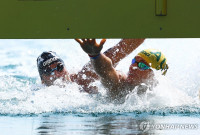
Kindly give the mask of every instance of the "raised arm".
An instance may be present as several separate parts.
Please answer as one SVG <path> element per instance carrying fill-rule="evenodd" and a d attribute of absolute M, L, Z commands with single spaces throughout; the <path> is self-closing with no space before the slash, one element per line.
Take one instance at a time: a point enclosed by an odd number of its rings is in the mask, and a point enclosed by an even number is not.
<path fill-rule="evenodd" d="M 114 67 L 118 64 L 118 62 L 124 58 L 132 52 L 139 46 L 143 43 L 145 39 L 122 39 L 118 44 L 113 47 L 112 47 L 105 52 L 104 53 L 106 56 L 110 58 Z M 90 86 L 91 83 L 99 79 L 98 75 L 94 72 L 93 66 L 91 66 L 91 62 L 88 62 L 82 69 L 81 71 L 80 71 L 76 74 L 71 75 L 71 80 L 78 83 L 78 84 L 82 86 L 84 90 L 90 93 L 93 93 L 98 92 L 94 90 L 97 89 L 95 86 Z M 87 77 L 82 77 L 85 76 Z"/>
<path fill-rule="evenodd" d="M 145 39 L 122 39 L 117 45 L 111 48 L 104 52 L 105 55 L 111 59 L 114 66 L 115 68 L 116 66 L 120 60 L 121 60 L 131 53 L 139 46 L 143 43 Z"/>
<path fill-rule="evenodd" d="M 105 43 L 105 39 L 102 40 L 100 44 L 97 44 L 95 39 L 89 40 L 91 39 L 82 39 L 82 41 L 78 39 L 76 39 L 77 43 L 78 41 L 84 51 L 90 56 L 91 62 L 93 66 L 95 71 L 101 78 L 101 80 L 104 86 L 110 89 L 114 89 L 112 88 L 117 87 L 120 82 L 120 77 L 116 70 L 114 68 L 112 64 L 112 63 L 111 59 L 106 56 L 105 55 L 101 53 L 102 47 L 103 49 L 103 44 Z"/>
<path fill-rule="evenodd" d="M 116 87 L 117 84 L 117 87 L 120 82 L 120 78 L 118 77 L 120 77 L 118 73 L 113 66 L 112 62 L 110 58 L 101 53 L 100 52 L 100 56 L 96 59 L 92 59 L 91 57 L 91 62 L 93 66 L 96 73 L 100 76 L 102 84 L 108 88 L 111 89 L 111 87 Z"/>

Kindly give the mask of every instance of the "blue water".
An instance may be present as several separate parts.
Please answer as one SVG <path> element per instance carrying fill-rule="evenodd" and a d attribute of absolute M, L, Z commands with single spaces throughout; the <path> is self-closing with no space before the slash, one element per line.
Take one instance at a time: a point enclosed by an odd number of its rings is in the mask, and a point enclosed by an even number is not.
<path fill-rule="evenodd" d="M 140 125 L 141 122 L 146 120 L 161 123 L 165 122 L 170 123 L 177 123 L 181 124 L 187 122 L 199 125 L 200 111 L 199 91 L 200 89 L 200 70 L 199 66 L 200 60 L 200 46 L 200 39 L 146 39 L 144 43 L 131 54 L 120 62 L 116 68 L 127 74 L 132 58 L 141 50 L 147 48 L 153 48 L 161 50 L 167 58 L 170 68 L 166 76 L 161 76 L 159 71 L 155 71 L 156 76 L 159 80 L 159 85 L 152 91 L 148 91 L 144 97 L 139 97 L 134 93 L 130 93 L 127 97 L 125 103 L 118 105 L 106 102 L 106 91 L 97 80 L 94 84 L 100 88 L 100 95 L 91 95 L 79 92 L 79 86 L 73 83 L 67 84 L 67 87 L 61 88 L 57 86 L 45 87 L 41 84 L 37 70 L 36 59 L 43 51 L 55 51 L 64 60 L 68 70 L 71 73 L 76 73 L 89 61 L 88 57 L 74 40 L 65 39 L 61 40 L 47 40 L 41 39 L 39 40 L 0 40 L 0 56 L 1 60 L 0 65 L 0 128 L 1 134 L 5 135 L 14 133 L 18 135 L 37 134 L 135 134 L 144 133 L 135 125 Z M 146 132 L 146 134 L 174 134 L 178 133 L 185 134 L 198 134 L 199 128 L 195 130 L 155 130 Z M 117 39 L 109 39 L 104 46 L 103 51 L 113 46 L 121 40 Z"/>

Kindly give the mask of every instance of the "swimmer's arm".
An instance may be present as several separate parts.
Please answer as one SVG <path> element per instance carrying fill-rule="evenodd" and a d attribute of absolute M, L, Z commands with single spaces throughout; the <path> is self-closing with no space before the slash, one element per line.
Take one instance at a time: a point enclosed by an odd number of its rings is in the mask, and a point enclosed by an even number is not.
<path fill-rule="evenodd" d="M 103 54 L 102 54 L 96 59 L 91 59 L 91 62 L 94 68 L 94 69 L 99 76 L 100 76 L 102 81 L 107 83 L 110 84 L 115 84 L 119 83 L 120 79 L 119 81 L 119 75 L 118 73 L 113 66 L 111 59 L 106 56 Z"/>
<path fill-rule="evenodd" d="M 104 52 L 105 55 L 110 58 L 115 68 L 118 63 L 118 62 L 124 58 L 132 52 L 139 46 L 143 43 L 145 39 L 122 39 L 118 44 Z M 72 75 L 71 79 L 79 81 L 80 85 L 86 85 L 86 83 L 88 83 L 93 82 L 93 81 L 98 79 L 98 77 L 94 71 L 93 73 L 93 69 L 90 62 L 89 62 L 76 74 Z M 87 76 L 87 79 L 83 79 L 82 76 L 85 75 Z"/>
<path fill-rule="evenodd" d="M 99 44 L 98 44 L 95 39 L 82 39 L 82 41 L 78 39 L 75 40 L 80 44 L 82 49 L 90 56 L 90 60 L 93 66 L 95 71 L 100 77 L 103 83 L 107 83 L 104 85 L 109 88 L 117 86 L 120 82 L 118 73 L 117 72 L 113 66 L 112 63 L 111 59 L 106 56 L 105 55 L 101 53 L 101 51 L 106 40 L 104 39 L 103 38 Z"/>
<path fill-rule="evenodd" d="M 112 62 L 114 67 L 118 64 L 118 62 L 124 58 L 132 52 L 139 46 L 143 43 L 145 39 L 122 39 L 118 44 L 104 52 L 105 55 L 110 58 Z M 95 73 L 93 68 L 91 64 L 91 62 L 89 62 L 76 74 L 71 75 L 71 79 L 72 81 L 77 83 L 83 87 L 84 89 L 85 90 L 90 93 L 94 93 L 89 91 L 90 89 L 93 90 L 94 88 L 90 86 L 89 86 L 91 82 L 95 82 L 94 81 L 99 79 L 99 76 Z M 86 77 L 85 78 L 82 76 L 86 75 Z M 96 93 L 97 89 L 97 87 L 95 91 Z"/>
<path fill-rule="evenodd" d="M 120 60 L 121 60 L 131 53 L 132 52 L 143 43 L 145 39 L 122 39 L 118 44 L 104 52 L 105 55 L 111 59 L 114 67 L 116 67 L 116 66 Z"/>

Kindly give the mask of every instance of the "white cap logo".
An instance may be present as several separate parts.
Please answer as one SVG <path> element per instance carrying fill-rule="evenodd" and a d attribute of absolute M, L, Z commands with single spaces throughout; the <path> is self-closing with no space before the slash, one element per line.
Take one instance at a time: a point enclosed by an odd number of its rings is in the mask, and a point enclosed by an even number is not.
<path fill-rule="evenodd" d="M 51 58 L 44 62 L 43 65 L 44 66 L 48 65 L 53 62 L 57 60 L 59 58 L 55 57 L 53 58 Z"/>

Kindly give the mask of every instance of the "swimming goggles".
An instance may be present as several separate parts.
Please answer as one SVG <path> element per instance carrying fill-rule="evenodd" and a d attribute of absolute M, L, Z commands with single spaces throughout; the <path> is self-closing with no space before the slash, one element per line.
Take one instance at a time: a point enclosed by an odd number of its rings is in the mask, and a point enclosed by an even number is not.
<path fill-rule="evenodd" d="M 50 75 L 56 70 L 60 72 L 63 70 L 64 66 L 62 63 L 58 63 L 58 66 L 57 64 L 56 68 L 51 69 L 51 68 L 48 67 L 48 68 L 44 70 L 44 74 L 46 75 Z"/>
<path fill-rule="evenodd" d="M 133 59 L 132 60 L 132 64 L 137 63 L 137 64 L 140 69 L 145 70 L 146 70 L 151 68 L 142 62 L 137 62 L 135 58 Z"/>

